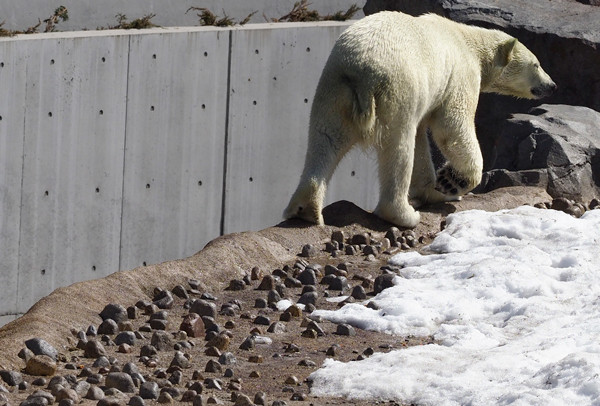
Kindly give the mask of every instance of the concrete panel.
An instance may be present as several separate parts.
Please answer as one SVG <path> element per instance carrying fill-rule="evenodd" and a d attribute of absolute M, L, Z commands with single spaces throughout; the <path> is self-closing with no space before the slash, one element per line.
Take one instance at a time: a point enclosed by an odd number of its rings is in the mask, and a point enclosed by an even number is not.
<path fill-rule="evenodd" d="M 159 26 L 199 26 L 199 19 L 195 11 L 186 12 L 190 6 L 205 7 L 221 17 L 226 15 L 238 22 L 249 14 L 256 11 L 250 22 L 263 23 L 282 16 L 290 12 L 296 0 L 205 0 L 201 1 L 179 0 L 101 0 L 13 0 L 0 1 L 0 15 L 5 22 L 4 29 L 24 30 L 36 24 L 38 19 L 45 20 L 61 5 L 67 8 L 70 16 L 69 20 L 60 22 L 56 28 L 63 31 L 88 29 L 93 30 L 99 27 L 113 26 L 117 24 L 116 14 L 125 14 L 130 21 L 152 13 L 157 15 L 151 21 Z M 345 0 L 310 0 L 310 9 L 319 11 L 321 16 L 347 10 L 352 4 L 364 5 L 365 1 Z M 365 15 L 360 10 L 354 18 L 361 18 Z"/>
<path fill-rule="evenodd" d="M 121 216 L 128 38 L 108 36 L 64 38 L 54 39 L 41 36 L 30 36 L 16 42 L 28 58 L 26 64 L 25 128 L 21 226 L 20 262 L 18 280 L 18 311 L 24 311 L 38 299 L 58 287 L 82 280 L 105 276 L 117 270 Z"/>
<path fill-rule="evenodd" d="M 205 243 L 219 235 L 220 227 L 226 111 L 227 66 L 229 34 L 227 30 L 208 30 L 165 34 L 159 33 L 132 36 L 131 40 L 128 88 L 126 157 L 122 235 L 121 269 L 127 269 L 142 265 L 189 256 L 201 249 Z"/>
<path fill-rule="evenodd" d="M 26 57 L 22 49 L 13 41 L 0 41 L 0 94 L 4 95 L 0 100 L 0 286 L 3 290 L 0 294 L 0 317 L 17 313 L 17 285 L 19 233 L 23 155 L 25 88 L 25 75 Z"/>
<path fill-rule="evenodd" d="M 230 111 L 229 121 L 224 232 L 260 229 L 279 222 L 284 208 L 297 184 L 304 162 L 306 148 L 310 108 L 320 74 L 335 40 L 350 23 L 323 23 L 309 26 L 294 24 L 258 25 L 244 27 L 233 32 L 231 60 Z M 364 186 L 362 180 L 372 178 L 371 163 L 359 151 L 355 151 L 342 162 L 330 186 L 329 201 L 346 198 L 364 206 L 372 200 L 370 190 L 378 190 L 374 183 Z"/>

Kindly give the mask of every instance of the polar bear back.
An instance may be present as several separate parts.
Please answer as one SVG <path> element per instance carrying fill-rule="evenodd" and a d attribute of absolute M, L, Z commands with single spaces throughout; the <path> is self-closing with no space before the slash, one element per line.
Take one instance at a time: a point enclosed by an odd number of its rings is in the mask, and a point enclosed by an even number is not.
<path fill-rule="evenodd" d="M 500 32 L 466 26 L 433 14 L 414 17 L 398 12 L 381 12 L 365 18 L 352 25 L 338 38 L 326 65 L 320 81 L 329 85 L 336 80 L 351 83 L 363 104 L 368 104 L 367 98 L 374 97 L 376 105 L 383 106 L 377 112 L 379 120 L 405 119 L 409 117 L 422 117 L 443 103 L 445 97 L 452 93 L 452 89 L 466 91 L 474 96 L 479 94 L 481 78 L 481 60 L 467 41 L 478 35 L 497 35 L 499 41 L 509 36 Z"/>

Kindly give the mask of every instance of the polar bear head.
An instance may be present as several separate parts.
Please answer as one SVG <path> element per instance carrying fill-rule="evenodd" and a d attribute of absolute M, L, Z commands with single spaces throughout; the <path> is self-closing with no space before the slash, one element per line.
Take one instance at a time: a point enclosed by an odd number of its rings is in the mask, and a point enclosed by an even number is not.
<path fill-rule="evenodd" d="M 515 38 L 511 38 L 501 42 L 496 51 L 496 55 L 494 59 L 494 74 L 492 80 L 484 91 L 491 92 L 523 98 L 530 99 L 537 99 L 551 95 L 555 91 L 557 87 L 548 74 L 542 69 L 538 60 L 535 55 Z"/>

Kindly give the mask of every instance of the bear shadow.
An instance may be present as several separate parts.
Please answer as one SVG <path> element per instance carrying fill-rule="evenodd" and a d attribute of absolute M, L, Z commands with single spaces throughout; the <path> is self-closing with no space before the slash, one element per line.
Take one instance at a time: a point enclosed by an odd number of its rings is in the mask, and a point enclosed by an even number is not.
<path fill-rule="evenodd" d="M 358 225 L 371 230 L 381 232 L 388 230 L 395 225 L 388 222 L 350 202 L 345 200 L 341 200 L 333 203 L 325 207 L 322 212 L 324 219 L 325 225 L 332 226 L 340 228 L 353 225 Z M 445 216 L 456 211 L 456 207 L 451 203 L 445 202 L 425 206 L 418 208 L 422 215 L 429 213 Z M 284 221 L 276 225 L 276 227 L 285 228 L 305 228 L 314 227 L 317 225 L 301 219 L 293 218 Z M 398 227 L 401 230 L 406 230 L 407 228 Z"/>

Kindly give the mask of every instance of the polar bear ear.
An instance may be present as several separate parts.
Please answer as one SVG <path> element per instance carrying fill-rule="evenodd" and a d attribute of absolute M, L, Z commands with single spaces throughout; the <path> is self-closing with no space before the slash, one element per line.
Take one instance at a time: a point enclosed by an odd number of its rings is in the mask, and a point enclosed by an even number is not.
<path fill-rule="evenodd" d="M 518 41 L 516 38 L 512 38 L 500 44 L 498 51 L 496 60 L 499 66 L 503 67 L 507 65 L 511 61 L 513 54 L 514 49 Z"/>

